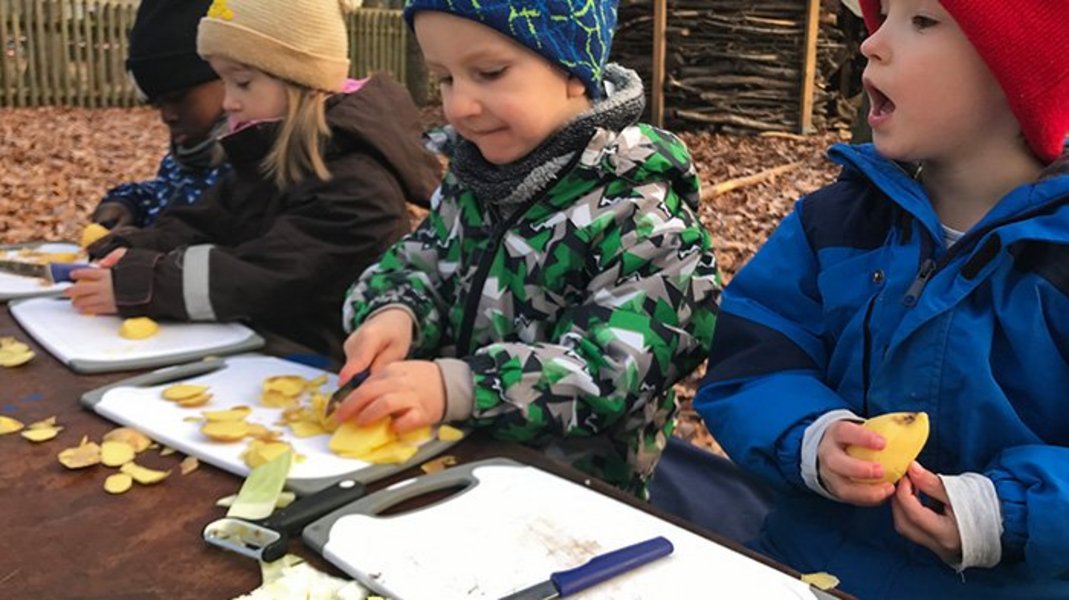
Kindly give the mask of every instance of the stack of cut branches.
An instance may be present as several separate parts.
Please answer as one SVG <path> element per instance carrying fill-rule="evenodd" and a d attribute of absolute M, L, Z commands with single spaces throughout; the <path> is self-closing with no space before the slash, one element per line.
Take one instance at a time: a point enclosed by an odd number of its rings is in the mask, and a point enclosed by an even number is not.
<path fill-rule="evenodd" d="M 675 127 L 698 126 L 730 133 L 749 133 L 765 131 L 796 131 L 800 122 L 805 46 L 805 2 L 780 0 L 668 0 L 665 102 L 667 120 Z M 840 101 L 838 76 L 842 65 L 851 58 L 844 35 L 837 25 L 838 0 L 827 0 L 821 12 L 814 97 L 813 125 L 818 131 L 847 125 L 853 116 L 850 104 Z M 621 3 L 612 59 L 636 70 L 646 83 L 651 81 L 653 0 L 626 0 Z"/>

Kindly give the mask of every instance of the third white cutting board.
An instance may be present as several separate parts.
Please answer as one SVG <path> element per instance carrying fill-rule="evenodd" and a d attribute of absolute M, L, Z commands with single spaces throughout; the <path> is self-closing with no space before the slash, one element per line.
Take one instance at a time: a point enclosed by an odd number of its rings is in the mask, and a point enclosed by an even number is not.
<path fill-rule="evenodd" d="M 683 598 L 710 598 L 811 599 L 815 597 L 806 584 L 730 549 L 610 497 L 536 468 L 497 458 L 403 482 L 369 496 L 310 525 L 304 532 L 305 541 L 323 552 L 326 558 L 367 586 L 392 598 L 404 600 L 495 599 L 549 578 L 552 572 L 577 567 L 596 555 L 660 535 L 666 537 L 675 547 L 673 554 L 572 596 L 578 599 L 609 598 L 623 600 L 677 600 Z M 376 516 L 402 501 L 430 491 L 446 489 L 467 484 L 466 490 L 428 507 L 394 516 Z"/>

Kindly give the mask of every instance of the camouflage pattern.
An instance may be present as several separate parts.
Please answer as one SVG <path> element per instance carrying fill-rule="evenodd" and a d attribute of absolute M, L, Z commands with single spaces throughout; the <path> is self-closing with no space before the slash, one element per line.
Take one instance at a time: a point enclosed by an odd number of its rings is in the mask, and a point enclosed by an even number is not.
<path fill-rule="evenodd" d="M 496 438 L 524 443 L 643 497 L 646 483 L 674 426 L 675 402 L 670 386 L 701 363 L 711 340 L 721 286 L 709 235 L 695 215 L 700 185 L 684 143 L 669 133 L 641 123 L 618 132 L 601 130 L 556 182 L 504 221 L 483 205 L 449 173 L 432 200 L 432 213 L 414 232 L 396 244 L 352 286 L 345 304 L 344 326 L 353 331 L 371 313 L 390 304 L 403 304 L 415 313 L 419 328 L 413 358 L 458 357 L 470 365 L 474 378 L 475 402 L 471 425 L 489 429 Z"/>

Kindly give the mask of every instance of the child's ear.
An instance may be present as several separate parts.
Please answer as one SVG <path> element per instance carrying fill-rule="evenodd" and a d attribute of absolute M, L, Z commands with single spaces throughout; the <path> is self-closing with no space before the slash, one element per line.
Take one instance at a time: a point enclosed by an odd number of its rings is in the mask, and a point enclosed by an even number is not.
<path fill-rule="evenodd" d="M 566 88 L 567 98 L 575 98 L 586 95 L 586 86 L 579 78 L 573 75 L 569 75 Z"/>

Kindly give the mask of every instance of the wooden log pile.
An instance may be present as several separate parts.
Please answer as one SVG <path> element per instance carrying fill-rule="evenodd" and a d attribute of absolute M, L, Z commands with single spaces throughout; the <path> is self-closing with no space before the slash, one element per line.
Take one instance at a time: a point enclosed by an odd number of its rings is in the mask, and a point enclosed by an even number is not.
<path fill-rule="evenodd" d="M 665 112 L 669 126 L 680 129 L 711 128 L 728 133 L 747 133 L 799 130 L 805 50 L 805 1 L 798 0 L 668 0 Z M 848 126 L 853 116 L 852 106 L 841 97 L 837 73 L 850 56 L 844 36 L 837 23 L 838 0 L 826 0 L 821 10 L 814 96 L 813 126 L 818 130 Z M 646 83 L 651 82 L 653 0 L 622 0 L 620 6 L 612 59 L 636 70 Z"/>

